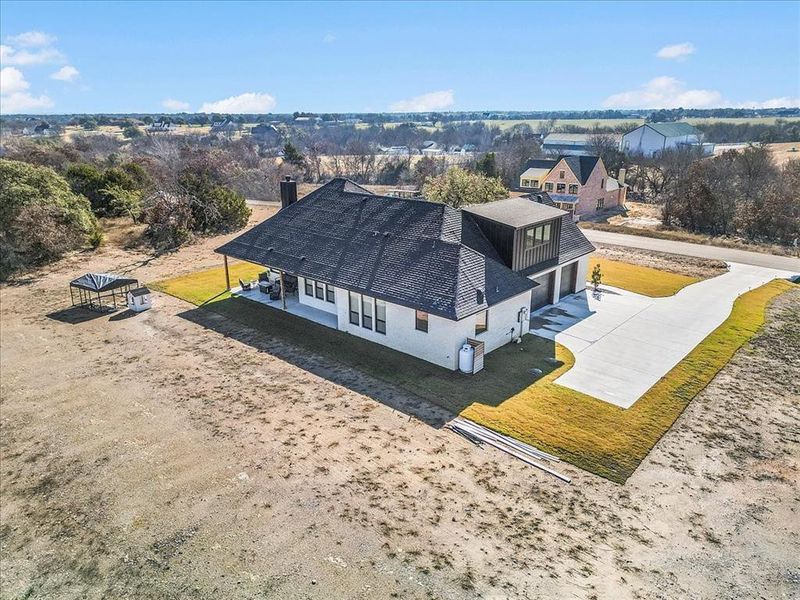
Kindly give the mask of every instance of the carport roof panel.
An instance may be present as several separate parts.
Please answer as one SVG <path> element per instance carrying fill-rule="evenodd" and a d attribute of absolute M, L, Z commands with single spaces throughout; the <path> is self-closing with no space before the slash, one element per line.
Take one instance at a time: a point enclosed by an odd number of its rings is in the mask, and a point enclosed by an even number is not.
<path fill-rule="evenodd" d="M 138 280 L 134 279 L 121 277 L 113 274 L 103 273 L 88 273 L 70 282 L 70 286 L 90 291 L 99 292 L 115 289 L 129 285 L 138 285 Z"/>

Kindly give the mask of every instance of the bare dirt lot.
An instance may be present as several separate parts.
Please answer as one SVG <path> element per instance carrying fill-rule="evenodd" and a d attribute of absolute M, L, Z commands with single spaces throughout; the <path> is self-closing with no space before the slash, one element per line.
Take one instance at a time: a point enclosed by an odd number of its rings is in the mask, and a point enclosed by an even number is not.
<path fill-rule="evenodd" d="M 3 598 L 697 598 L 792 597 L 800 594 L 799 453 L 800 289 L 780 297 L 771 308 L 767 328 L 699 395 L 623 487 L 564 465 L 574 482 L 569 486 L 492 449 L 482 450 L 437 425 L 449 416 L 376 380 L 241 327 L 168 296 L 157 295 L 155 309 L 137 316 L 98 316 L 63 310 L 70 301 L 66 282 L 85 271 L 126 271 L 146 282 L 221 263 L 211 250 L 223 241 L 219 237 L 158 258 L 110 245 L 94 254 L 76 255 L 15 284 L 1 286 L 0 585 Z M 274 209 L 257 207 L 254 220 Z"/>

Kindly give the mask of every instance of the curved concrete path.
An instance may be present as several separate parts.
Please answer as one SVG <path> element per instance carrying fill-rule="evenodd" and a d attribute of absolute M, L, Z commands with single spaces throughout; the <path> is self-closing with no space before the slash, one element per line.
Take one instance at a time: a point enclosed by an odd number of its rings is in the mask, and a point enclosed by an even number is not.
<path fill-rule="evenodd" d="M 652 298 L 604 285 L 600 294 L 594 295 L 589 290 L 570 296 L 558 304 L 533 313 L 531 317 L 531 333 L 556 341 L 571 350 L 575 357 L 575 365 L 555 382 L 627 409 L 729 316 L 734 301 L 739 295 L 777 278 L 788 278 L 794 273 L 729 262 L 729 272 L 686 287 L 673 296 L 665 298 Z"/>

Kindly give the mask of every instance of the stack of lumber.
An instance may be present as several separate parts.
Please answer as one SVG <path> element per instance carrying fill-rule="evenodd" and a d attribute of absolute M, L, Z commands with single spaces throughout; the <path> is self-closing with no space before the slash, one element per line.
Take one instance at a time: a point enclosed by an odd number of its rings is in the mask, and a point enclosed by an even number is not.
<path fill-rule="evenodd" d="M 457 417 L 445 426 L 479 446 L 486 444 L 504 452 L 530 465 L 540 469 L 570 484 L 571 479 L 550 467 L 547 463 L 560 462 L 558 457 L 540 450 L 530 445 L 498 433 L 461 417 Z"/>

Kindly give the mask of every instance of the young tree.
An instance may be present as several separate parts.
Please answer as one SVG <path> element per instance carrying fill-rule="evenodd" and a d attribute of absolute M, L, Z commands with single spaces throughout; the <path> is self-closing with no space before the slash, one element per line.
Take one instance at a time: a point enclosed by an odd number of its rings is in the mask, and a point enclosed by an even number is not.
<path fill-rule="evenodd" d="M 498 178 L 498 170 L 496 162 L 496 156 L 494 152 L 487 152 L 476 161 L 475 168 L 476 173 L 492 178 Z"/>
<path fill-rule="evenodd" d="M 459 167 L 452 167 L 444 175 L 426 180 L 423 189 L 423 195 L 429 200 L 446 204 L 456 208 L 466 205 L 484 203 L 507 197 L 509 192 L 502 184 L 499 179 L 487 177 L 467 171 Z"/>
<path fill-rule="evenodd" d="M 602 281 L 602 276 L 600 264 L 599 263 L 594 266 L 591 276 L 591 281 L 594 291 L 598 291 L 600 285 Z"/>

